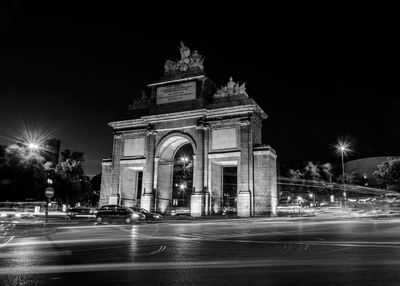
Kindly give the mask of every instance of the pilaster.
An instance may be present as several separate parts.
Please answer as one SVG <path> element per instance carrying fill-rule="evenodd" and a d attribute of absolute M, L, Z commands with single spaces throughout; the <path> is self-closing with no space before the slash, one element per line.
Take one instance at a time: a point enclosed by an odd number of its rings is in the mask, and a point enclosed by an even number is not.
<path fill-rule="evenodd" d="M 113 151 L 112 169 L 111 174 L 111 192 L 109 200 L 109 204 L 119 204 L 120 192 L 120 160 L 122 156 L 123 148 L 123 142 L 124 138 L 123 134 L 114 134 Z"/>
<path fill-rule="evenodd" d="M 253 202 L 252 201 L 252 188 L 251 181 L 252 183 L 251 164 L 251 149 L 250 142 L 251 144 L 250 120 L 246 118 L 240 121 L 240 145 L 241 149 L 240 168 L 238 186 L 239 188 L 237 206 L 238 212 L 238 216 L 245 217 L 251 216 L 253 212 L 252 209 Z"/>
<path fill-rule="evenodd" d="M 153 187 L 154 185 L 154 168 L 155 146 L 156 136 L 157 132 L 155 131 L 153 125 L 149 124 L 146 131 L 146 161 L 143 172 L 143 187 L 141 203 L 141 207 L 149 211 L 151 211 L 153 207 L 154 203 Z"/>
<path fill-rule="evenodd" d="M 197 122 L 196 131 L 196 144 L 197 142 L 196 156 L 194 162 L 193 181 L 194 191 L 191 197 L 191 215 L 195 217 L 202 216 L 206 215 L 206 206 L 204 190 L 204 182 L 205 178 L 204 177 L 206 165 L 205 164 L 205 142 L 204 138 L 205 128 L 207 125 L 204 118 L 202 118 Z"/>

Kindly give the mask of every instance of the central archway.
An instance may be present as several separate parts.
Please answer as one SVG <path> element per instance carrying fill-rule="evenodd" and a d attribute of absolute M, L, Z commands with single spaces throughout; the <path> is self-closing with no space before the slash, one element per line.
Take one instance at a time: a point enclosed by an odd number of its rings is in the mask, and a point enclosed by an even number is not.
<path fill-rule="evenodd" d="M 190 212 L 190 199 L 192 192 L 192 182 L 185 181 L 188 177 L 187 171 L 193 172 L 193 168 L 188 169 L 193 163 L 196 148 L 195 141 L 187 134 L 174 132 L 164 137 L 159 143 L 156 150 L 156 159 L 158 163 L 156 165 L 155 189 L 156 189 L 155 206 L 158 211 L 165 214 L 178 211 L 186 212 Z"/>
<path fill-rule="evenodd" d="M 172 210 L 176 213 L 183 213 L 190 214 L 190 201 L 192 193 L 193 187 L 193 150 L 190 143 L 188 143 L 181 146 L 176 152 L 174 158 L 173 174 L 172 195 Z"/>

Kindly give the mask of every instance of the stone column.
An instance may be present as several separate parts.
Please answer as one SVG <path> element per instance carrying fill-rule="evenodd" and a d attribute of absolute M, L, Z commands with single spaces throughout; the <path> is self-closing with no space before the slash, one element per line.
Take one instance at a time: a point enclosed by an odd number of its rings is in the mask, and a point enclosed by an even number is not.
<path fill-rule="evenodd" d="M 146 133 L 146 160 L 143 172 L 143 189 L 141 201 L 141 207 L 149 211 L 151 211 L 153 207 L 154 203 L 153 187 L 154 181 L 154 162 L 155 150 L 156 132 L 153 127 L 149 123 Z"/>
<path fill-rule="evenodd" d="M 249 148 L 250 132 L 250 121 L 247 119 L 240 121 L 240 143 L 241 147 L 240 170 L 240 178 L 238 183 L 239 191 L 237 201 L 237 215 L 241 217 L 251 217 L 251 200 L 250 183 L 250 173 L 249 175 L 250 167 L 250 152 Z"/>
<path fill-rule="evenodd" d="M 196 158 L 194 161 L 193 181 L 194 191 L 191 197 L 191 215 L 194 217 L 199 217 L 205 215 L 204 185 L 204 133 L 204 124 L 203 120 L 199 120 L 196 129 L 196 142 L 197 146 L 196 153 Z"/>
<path fill-rule="evenodd" d="M 115 134 L 114 136 L 113 149 L 113 154 L 112 159 L 113 157 L 111 177 L 112 175 L 111 182 L 111 191 L 109 199 L 108 204 L 119 204 L 120 202 L 119 197 L 120 199 L 120 160 L 122 156 L 123 148 L 123 144 L 124 138 L 123 134 Z"/>
<path fill-rule="evenodd" d="M 271 214 L 271 216 L 277 216 L 277 179 L 276 160 L 277 156 L 275 150 L 269 146 L 265 145 L 264 146 L 260 146 L 254 149 L 253 153 L 254 155 L 254 192 L 255 202 L 254 207 L 255 211 L 255 215 Z"/>
<path fill-rule="evenodd" d="M 204 200 L 205 205 L 204 206 L 204 215 L 210 215 L 210 192 L 208 182 L 209 182 L 208 177 L 210 176 L 209 171 L 208 153 L 209 151 L 209 138 L 210 128 L 208 124 L 205 124 L 204 131 L 204 153 L 203 151 L 204 157 L 204 163 L 203 167 L 204 171 Z"/>
<path fill-rule="evenodd" d="M 111 189 L 112 177 L 112 163 L 111 159 L 107 159 L 102 161 L 102 169 L 101 182 L 101 186 L 99 204 L 100 207 L 109 203 L 109 199 L 111 194 L 112 188 Z"/>
<path fill-rule="evenodd" d="M 159 159 L 157 156 L 154 160 L 154 177 L 153 181 L 154 197 L 154 211 L 157 212 L 158 204 L 158 171 Z"/>

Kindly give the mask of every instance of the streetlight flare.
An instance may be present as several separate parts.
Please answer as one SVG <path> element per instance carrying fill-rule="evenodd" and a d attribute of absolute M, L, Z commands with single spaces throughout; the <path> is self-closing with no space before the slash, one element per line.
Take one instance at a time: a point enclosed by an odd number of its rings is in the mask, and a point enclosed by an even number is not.
<path fill-rule="evenodd" d="M 337 145 L 335 145 L 336 149 L 340 155 L 345 155 L 350 152 L 351 152 L 350 145 L 350 143 L 345 141 L 346 140 L 339 139 Z"/>
<path fill-rule="evenodd" d="M 188 160 L 188 157 L 184 157 L 186 156 L 182 157 L 179 159 L 183 162 L 188 162 L 189 158 Z"/>
<path fill-rule="evenodd" d="M 29 145 L 27 145 L 29 149 L 34 150 L 35 150 L 39 149 L 39 145 L 35 143 L 31 143 L 33 142 L 29 143 L 27 144 Z"/>

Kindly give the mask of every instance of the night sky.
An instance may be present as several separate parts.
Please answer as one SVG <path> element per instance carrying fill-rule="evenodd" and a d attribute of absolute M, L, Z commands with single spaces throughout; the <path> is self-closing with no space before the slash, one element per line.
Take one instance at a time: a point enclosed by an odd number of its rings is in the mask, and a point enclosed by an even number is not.
<path fill-rule="evenodd" d="M 270 10 L 265 14 L 244 10 L 237 6 L 231 13 L 212 12 L 211 6 L 204 10 L 190 9 L 184 13 L 169 11 L 161 13 L 137 6 L 112 6 L 113 1 L 95 6 L 70 5 L 65 7 L 60 1 L 34 3 L 14 0 L 0 4 L 0 145 L 11 144 L 10 138 L 18 138 L 18 130 L 24 125 L 33 128 L 40 126 L 51 131 L 50 135 L 61 140 L 61 147 L 84 152 L 86 160 L 84 167 L 87 175 L 97 175 L 101 170 L 101 159 L 110 156 L 112 151 L 112 129 L 106 124 L 126 110 L 140 90 L 162 76 L 164 63 L 168 59 L 175 60 L 179 58 L 178 44 L 182 41 L 192 50 L 197 49 L 205 58 L 205 73 L 219 86 L 226 84 L 231 75 L 235 81 L 246 82 L 247 92 L 263 109 L 269 117 L 263 124 L 263 143 L 270 145 L 276 150 L 281 163 L 295 166 L 300 161 L 339 162 L 331 145 L 336 143 L 338 137 L 346 137 L 353 142 L 351 159 L 373 156 L 399 155 L 400 141 L 399 51 L 396 42 L 398 36 L 394 23 L 378 21 L 372 17 L 347 21 L 340 17 L 314 19 L 304 15 L 296 17 L 284 13 L 277 15 Z"/>

